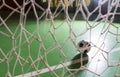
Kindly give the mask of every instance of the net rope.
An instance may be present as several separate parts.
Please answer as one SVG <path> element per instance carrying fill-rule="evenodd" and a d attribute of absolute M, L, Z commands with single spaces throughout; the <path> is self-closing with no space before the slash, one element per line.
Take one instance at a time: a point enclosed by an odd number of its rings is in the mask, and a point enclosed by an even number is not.
<path fill-rule="evenodd" d="M 119 45 L 120 47 L 120 20 L 118 23 L 114 23 L 115 19 L 115 16 L 120 16 L 120 12 L 118 10 L 120 7 L 120 0 L 98 0 L 98 4 L 96 6 L 93 10 L 89 10 L 88 6 L 90 6 L 91 0 L 35 0 L 24 0 L 21 4 L 15 0 L 11 0 L 16 7 L 16 8 L 8 4 L 6 0 L 0 0 L 1 15 L 0 18 L 0 66 L 0 70 L 1 76 L 12 77 L 29 77 L 33 76 L 42 77 L 46 77 L 47 74 L 51 77 L 80 77 L 78 76 L 85 77 L 104 77 L 108 76 L 109 69 L 112 77 L 120 77 L 120 50 Z M 81 60 L 85 61 L 87 58 L 82 59 L 78 59 L 71 62 L 71 60 L 75 55 L 79 53 L 77 47 L 77 43 L 81 40 L 87 40 L 91 45 L 91 49 L 89 53 L 88 52 L 89 62 L 85 66 L 81 61 L 81 67 L 76 69 L 71 69 L 67 66 L 77 63 Z M 103 8 L 107 2 L 107 12 L 103 14 L 102 12 Z M 71 7 L 74 11 L 74 14 L 69 13 Z M 7 9 L 8 13 L 4 14 L 4 9 Z M 96 15 L 94 19 L 91 22 L 91 18 Z M 72 8 L 76 6 L 76 9 Z M 47 5 L 45 6 L 42 5 Z M 76 18 L 81 18 L 79 19 Z"/>

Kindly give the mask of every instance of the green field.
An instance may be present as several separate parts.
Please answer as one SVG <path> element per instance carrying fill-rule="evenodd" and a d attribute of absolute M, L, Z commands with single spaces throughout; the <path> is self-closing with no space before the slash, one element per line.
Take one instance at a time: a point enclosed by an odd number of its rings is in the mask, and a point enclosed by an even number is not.
<path fill-rule="evenodd" d="M 73 22 L 68 23 L 64 20 L 54 20 L 54 22 L 41 20 L 37 22 L 36 20 L 29 19 L 24 23 L 19 23 L 20 21 L 15 19 L 11 19 L 0 25 L 0 73 L 0 77 L 5 77 L 6 74 L 9 70 L 12 76 L 16 76 L 19 75 L 33 71 L 39 70 L 45 68 L 60 64 L 61 63 L 67 62 L 72 60 L 78 53 L 76 50 L 75 46 L 79 41 L 84 40 L 90 41 L 93 46 L 95 44 L 100 47 L 102 45 L 101 49 L 106 50 L 104 51 L 109 52 L 113 47 L 115 48 L 119 48 L 120 46 L 120 42 L 119 44 L 116 40 L 117 38 L 119 42 L 120 37 L 118 37 L 110 32 L 116 33 L 120 33 L 120 32 L 115 32 L 120 29 L 119 28 L 115 28 L 120 26 L 120 24 L 114 23 L 114 27 L 113 25 L 109 26 L 111 24 L 100 22 L 95 22 L 89 21 L 90 26 L 89 24 L 84 21 L 80 20 L 77 20 Z M 108 56 L 110 60 L 119 60 L 120 58 L 119 56 L 120 54 L 119 52 L 107 53 L 100 51 L 94 46 L 92 48 L 90 53 L 88 53 L 89 60 L 88 64 L 88 68 L 95 72 L 100 73 L 105 69 L 107 70 L 103 73 L 102 73 L 101 77 L 112 77 L 117 73 L 112 71 L 115 71 L 117 67 L 108 67 L 107 64 L 108 62 L 104 59 L 103 55 L 101 59 L 101 54 L 107 55 Z M 58 77 L 71 77 L 73 73 L 69 73 L 66 68 L 60 68 L 60 69 L 53 71 L 49 71 L 49 72 L 38 75 L 40 77 L 47 77 L 47 76 L 51 77 L 55 77 L 57 73 Z M 93 73 L 88 71 L 83 70 L 85 71 L 80 71 L 76 73 L 74 73 L 76 77 L 81 77 L 85 76 L 89 77 L 96 76 L 98 76 Z M 89 59 L 94 56 L 92 55 L 95 55 L 93 59 Z M 101 32 L 102 33 L 104 34 L 102 36 Z M 100 57 L 98 59 L 97 55 L 98 56 Z M 94 54 L 98 52 L 98 54 Z M 101 44 L 104 43 L 104 45 Z M 95 25 L 98 24 L 97 26 Z M 108 32 L 103 32 L 106 31 Z M 96 61 L 99 60 L 101 61 Z M 120 72 L 116 72 L 119 73 L 120 73 Z"/>

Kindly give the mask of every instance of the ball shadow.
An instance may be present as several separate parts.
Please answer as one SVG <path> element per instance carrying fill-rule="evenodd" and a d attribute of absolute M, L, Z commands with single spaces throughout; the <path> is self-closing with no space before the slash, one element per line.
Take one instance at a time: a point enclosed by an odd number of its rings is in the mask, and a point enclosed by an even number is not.
<path fill-rule="evenodd" d="M 82 61 L 81 60 L 81 54 L 77 54 L 72 60 L 71 65 L 67 68 L 72 69 L 77 69 L 81 67 L 81 61 L 82 63 L 82 67 L 83 66 L 87 64 L 88 63 L 88 59 L 89 59 L 87 54 L 83 54 L 82 59 Z"/>

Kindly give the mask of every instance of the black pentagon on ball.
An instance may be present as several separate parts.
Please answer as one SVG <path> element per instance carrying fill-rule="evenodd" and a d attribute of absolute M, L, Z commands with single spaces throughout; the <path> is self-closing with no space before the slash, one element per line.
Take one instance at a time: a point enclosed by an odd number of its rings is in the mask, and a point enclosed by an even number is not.
<path fill-rule="evenodd" d="M 84 53 L 85 54 L 89 51 L 87 50 L 85 50 Z"/>
<path fill-rule="evenodd" d="M 92 46 L 90 44 L 87 46 Z"/>
<path fill-rule="evenodd" d="M 79 47 L 83 47 L 84 44 L 81 42 L 80 44 L 79 42 Z"/>

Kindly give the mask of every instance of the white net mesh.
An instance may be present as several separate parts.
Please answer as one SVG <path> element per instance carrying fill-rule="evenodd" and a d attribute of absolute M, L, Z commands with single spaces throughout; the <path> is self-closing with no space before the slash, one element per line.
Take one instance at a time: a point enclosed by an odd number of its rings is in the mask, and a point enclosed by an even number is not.
<path fill-rule="evenodd" d="M 33 76 L 44 77 L 101 77 L 120 77 L 120 39 L 120 0 L 21 0 L 23 1 L 15 0 L 0 0 L 0 77 L 29 77 Z M 89 53 L 80 55 L 77 49 L 77 43 L 82 40 L 87 40 L 91 45 L 91 49 Z"/>

